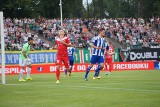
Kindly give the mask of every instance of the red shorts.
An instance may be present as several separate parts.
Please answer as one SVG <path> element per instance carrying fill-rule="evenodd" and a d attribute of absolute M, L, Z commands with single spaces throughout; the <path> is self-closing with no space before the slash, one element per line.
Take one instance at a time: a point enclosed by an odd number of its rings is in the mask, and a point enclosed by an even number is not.
<path fill-rule="evenodd" d="M 61 65 L 62 63 L 63 62 L 66 68 L 69 68 L 69 60 L 68 56 L 57 56 L 56 61 L 56 65 Z"/>
<path fill-rule="evenodd" d="M 107 64 L 111 64 L 112 62 L 112 58 L 106 58 L 105 63 Z"/>

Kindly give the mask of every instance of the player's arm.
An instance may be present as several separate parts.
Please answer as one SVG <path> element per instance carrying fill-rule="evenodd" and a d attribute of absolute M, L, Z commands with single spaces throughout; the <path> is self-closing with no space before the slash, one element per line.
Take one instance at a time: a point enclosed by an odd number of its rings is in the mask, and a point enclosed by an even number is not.
<path fill-rule="evenodd" d="M 57 49 L 57 45 L 56 44 L 53 48 L 52 46 L 52 49 Z"/>
<path fill-rule="evenodd" d="M 60 42 L 68 47 L 74 47 L 74 45 L 69 43 L 67 43 L 62 40 L 61 42 L 60 40 Z"/>
<path fill-rule="evenodd" d="M 65 45 L 69 45 L 66 43 L 62 40 L 59 42 Z"/>
<path fill-rule="evenodd" d="M 74 47 L 74 45 L 70 43 L 69 39 L 67 38 L 65 41 L 61 40 L 60 42 L 68 47 Z"/>
<path fill-rule="evenodd" d="M 96 49 L 101 49 L 101 48 L 96 46 L 92 43 L 89 43 L 90 46 Z"/>
<path fill-rule="evenodd" d="M 25 58 L 29 58 L 28 57 L 26 53 L 26 51 L 22 51 L 22 55 L 23 54 Z"/>
<path fill-rule="evenodd" d="M 101 48 L 94 45 L 95 42 L 97 42 L 97 38 L 95 36 L 92 40 L 92 41 L 89 42 L 89 45 L 94 48 L 97 49 L 101 49 Z"/>
<path fill-rule="evenodd" d="M 52 49 L 57 49 L 58 48 L 58 43 L 57 43 L 57 40 L 55 41 L 55 46 L 54 47 L 52 47 Z M 55 38 L 56 39 L 56 38 Z"/>
<path fill-rule="evenodd" d="M 66 45 L 69 47 L 75 47 L 75 45 L 71 44 Z"/>
<path fill-rule="evenodd" d="M 113 52 L 109 54 L 113 55 L 116 54 L 114 53 L 116 52 Z"/>
<path fill-rule="evenodd" d="M 28 57 L 26 53 L 28 46 L 26 45 L 24 45 L 22 49 L 22 53 L 25 58 L 29 58 Z"/>

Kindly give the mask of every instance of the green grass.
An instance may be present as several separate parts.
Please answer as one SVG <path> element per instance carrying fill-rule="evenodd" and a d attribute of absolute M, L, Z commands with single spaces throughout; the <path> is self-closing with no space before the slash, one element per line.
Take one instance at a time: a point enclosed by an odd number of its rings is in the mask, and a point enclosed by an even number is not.
<path fill-rule="evenodd" d="M 101 79 L 97 80 L 92 79 L 93 74 L 92 71 L 89 75 L 89 81 L 83 81 L 84 72 L 78 73 L 74 73 L 74 78 L 66 77 L 65 79 L 64 74 L 61 74 L 61 84 L 55 84 L 55 74 L 32 74 L 33 81 L 18 82 L 18 75 L 10 75 L 6 76 L 7 84 L 5 85 L 0 84 L 0 107 L 160 107 L 160 71 L 156 71 L 132 71 L 114 72 L 108 76 L 105 75 L 105 72 L 101 72 Z"/>

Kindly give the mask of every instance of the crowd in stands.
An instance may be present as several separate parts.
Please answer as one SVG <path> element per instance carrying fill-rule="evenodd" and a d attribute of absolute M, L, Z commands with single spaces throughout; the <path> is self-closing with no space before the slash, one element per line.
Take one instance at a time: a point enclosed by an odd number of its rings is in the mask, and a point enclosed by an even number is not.
<path fill-rule="evenodd" d="M 63 27 L 61 27 L 61 23 L 60 19 L 47 19 L 43 18 L 31 19 L 28 18 L 20 19 L 15 18 L 13 19 L 8 18 L 4 19 L 4 23 L 5 43 L 6 47 L 5 45 L 6 50 L 21 50 L 23 43 L 26 43 L 28 37 L 33 37 L 35 42 L 33 46 L 32 47 L 33 50 L 47 50 L 51 49 L 49 42 L 54 44 L 55 43 L 55 39 L 58 34 L 58 30 L 60 29 L 64 29 L 66 33 L 66 36 L 69 37 L 70 41 L 76 45 L 76 47 L 83 48 L 88 48 L 88 43 L 93 37 L 98 35 L 98 29 L 103 27 L 106 31 L 106 35 L 107 37 L 115 40 L 123 45 L 127 46 L 128 49 L 134 49 L 149 48 L 147 47 L 154 48 L 160 48 L 160 18 L 154 18 L 154 17 L 147 20 L 145 20 L 141 18 L 136 19 L 134 18 L 129 18 L 103 19 L 96 19 L 92 18 L 88 19 L 83 19 L 79 18 L 71 19 L 67 18 L 63 20 Z M 42 36 L 46 39 L 40 39 L 39 35 L 44 35 Z"/>
<path fill-rule="evenodd" d="M 27 42 L 28 38 L 29 37 L 33 37 L 34 41 L 34 43 L 32 47 L 32 50 L 42 50 L 49 49 L 48 43 L 46 42 L 42 39 L 40 39 L 36 33 L 31 30 L 29 26 L 35 24 L 35 19 L 26 19 L 28 18 L 21 19 L 13 18 L 15 19 L 7 18 L 5 19 L 4 20 L 4 34 L 5 46 L 5 50 L 11 51 L 13 50 L 17 50 L 17 51 L 22 49 L 23 44 Z"/>
<path fill-rule="evenodd" d="M 127 18 L 107 19 L 81 19 L 67 19 L 67 18 L 63 20 L 63 29 L 65 29 L 67 35 L 70 39 L 73 42 L 79 47 L 87 47 L 87 41 L 90 41 L 92 37 L 96 36 L 98 33 L 98 29 L 102 27 L 106 28 L 106 34 L 108 37 L 116 40 L 124 45 L 126 45 L 128 49 L 133 49 L 149 48 L 147 47 L 154 48 L 159 48 L 160 46 L 160 34 L 158 34 L 158 33 L 160 29 L 160 18 L 151 18 L 147 20 L 145 20 L 141 18 L 136 19 L 134 18 Z M 51 41 L 55 41 L 54 40 L 57 34 L 56 33 L 58 29 L 58 26 L 60 26 L 60 20 L 58 19 L 47 19 L 49 20 L 41 19 L 43 20 L 39 20 L 36 24 L 35 29 L 40 32 L 39 33 L 43 35 Z"/>

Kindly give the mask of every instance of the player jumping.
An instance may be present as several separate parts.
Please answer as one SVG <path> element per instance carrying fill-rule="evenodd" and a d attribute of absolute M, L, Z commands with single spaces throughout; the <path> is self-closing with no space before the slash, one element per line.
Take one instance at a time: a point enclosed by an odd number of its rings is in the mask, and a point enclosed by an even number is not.
<path fill-rule="evenodd" d="M 56 67 L 57 65 L 56 70 L 56 79 L 57 79 L 56 83 L 60 83 L 60 67 L 62 63 L 63 62 L 65 66 L 65 67 L 69 73 L 69 75 L 73 75 L 71 74 L 71 70 L 69 68 L 69 63 L 68 54 L 67 47 L 72 46 L 74 45 L 70 44 L 70 42 L 68 38 L 66 37 L 65 36 L 65 32 L 62 30 L 60 30 L 59 33 L 59 37 L 56 37 L 56 42 L 57 52 Z"/>

